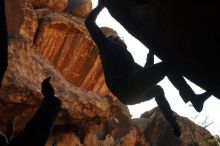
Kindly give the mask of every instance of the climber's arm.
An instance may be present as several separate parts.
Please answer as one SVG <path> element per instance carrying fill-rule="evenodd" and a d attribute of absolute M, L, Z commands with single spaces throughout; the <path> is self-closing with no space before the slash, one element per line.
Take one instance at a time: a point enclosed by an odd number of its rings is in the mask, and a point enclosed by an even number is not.
<path fill-rule="evenodd" d="M 91 36 L 95 42 L 97 46 L 102 47 L 100 48 L 105 48 L 106 44 L 106 43 L 103 42 L 109 41 L 98 26 L 97 25 L 95 22 L 96 19 L 98 15 L 104 7 L 102 3 L 101 2 L 100 0 L 98 6 L 91 11 L 88 15 L 85 21 L 85 24 Z"/>
<path fill-rule="evenodd" d="M 149 50 L 149 53 L 147 55 L 146 62 L 144 68 L 146 68 L 154 64 L 154 55 L 153 51 Z"/>

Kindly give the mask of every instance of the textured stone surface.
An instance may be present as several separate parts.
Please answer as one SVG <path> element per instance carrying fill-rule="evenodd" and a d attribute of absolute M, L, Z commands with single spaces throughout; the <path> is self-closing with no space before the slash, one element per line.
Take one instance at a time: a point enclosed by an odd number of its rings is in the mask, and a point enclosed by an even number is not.
<path fill-rule="evenodd" d="M 61 133 L 56 133 L 52 135 L 54 136 L 49 139 L 47 144 L 45 145 L 48 146 L 52 146 L 52 143 L 53 145 L 56 141 L 58 145 L 59 146 L 83 146 L 80 142 L 79 138 L 73 133 L 71 132 L 59 132 Z"/>
<path fill-rule="evenodd" d="M 9 41 L 9 65 L 3 80 L 3 85 L 0 91 L 0 113 L 1 117 L 0 122 L 0 129 L 5 129 L 7 121 L 11 118 L 15 119 L 13 123 L 16 133 L 20 132 L 36 110 L 42 100 L 42 96 L 40 92 L 41 88 L 41 83 L 44 78 L 51 76 L 52 78 L 51 82 L 55 89 L 56 95 L 62 100 L 62 110 L 57 119 L 54 129 L 53 134 L 47 144 L 53 143 L 56 138 L 58 143 L 58 144 L 64 145 L 66 144 L 76 146 L 81 143 L 83 145 L 89 145 L 98 144 L 105 146 L 106 142 L 115 145 L 118 143 L 126 143 L 127 139 L 128 139 L 134 143 L 140 143 L 146 146 L 143 135 L 140 134 L 131 122 L 130 115 L 126 106 L 123 105 L 114 98 L 109 97 L 101 97 L 96 94 L 75 87 L 68 83 L 61 75 L 61 74 L 54 69 L 52 64 L 37 54 L 35 52 L 32 44 L 24 40 L 18 39 L 14 39 Z"/>
<path fill-rule="evenodd" d="M 35 55 L 33 47 L 35 47 L 31 44 L 27 44 L 25 41 L 19 40 L 11 40 L 9 46 L 9 65 L 5 77 L 3 81 L 3 90 L 1 90 L 1 98 L 3 102 L 17 104 L 22 104 L 21 108 L 25 108 L 25 105 L 34 106 L 36 107 L 40 102 L 42 97 L 40 92 L 42 80 L 50 75 L 52 78 L 52 82 L 56 90 L 57 96 L 61 97 L 63 109 L 70 109 L 68 114 L 76 119 L 83 119 L 84 115 L 86 120 L 87 118 L 102 117 L 103 118 L 109 115 L 109 103 L 107 99 L 100 97 L 85 90 L 85 91 L 73 86 L 64 80 L 60 74 L 54 69 L 51 64 L 44 59 L 38 55 Z M 94 113 L 93 109 L 94 110 L 99 113 Z M 87 117 L 86 115 L 91 115 Z"/>
<path fill-rule="evenodd" d="M 54 10 L 61 11 L 62 11 L 66 8 L 68 4 L 68 0 L 31 0 L 32 4 L 35 9 L 44 8 L 50 8 Z"/>
<path fill-rule="evenodd" d="M 101 95 L 109 94 L 109 91 L 106 86 L 102 69 L 101 63 L 99 57 L 98 50 L 89 35 L 86 28 L 85 28 L 83 19 L 78 18 L 64 13 L 59 13 L 51 11 L 46 9 L 42 9 L 37 11 L 38 16 L 39 20 L 39 25 L 38 32 L 35 39 L 36 51 L 53 63 L 56 69 L 60 71 L 64 78 L 74 85 L 84 89 L 92 91 Z"/>
<path fill-rule="evenodd" d="M 164 117 L 160 111 L 159 108 L 156 108 L 152 110 L 144 113 L 145 114 L 142 114 L 141 118 L 133 119 L 133 121 L 142 132 L 144 133 L 146 140 L 154 146 L 195 146 L 193 145 L 189 145 L 194 142 L 199 144 L 199 146 L 206 146 L 210 145 L 205 141 L 212 136 L 207 130 L 202 127 L 197 125 L 193 122 L 188 119 L 189 118 L 182 117 L 176 114 L 177 120 L 179 124 L 181 127 L 182 133 L 180 137 L 181 138 L 176 137 L 173 133 L 170 124 L 166 121 Z"/>
<path fill-rule="evenodd" d="M 142 119 L 132 121 L 127 107 L 119 102 L 116 97 L 102 96 L 110 93 L 105 85 L 103 73 L 98 54 L 98 50 L 89 35 L 86 29 L 82 18 L 72 16 L 68 14 L 48 9 L 40 9 L 36 10 L 38 18 L 39 26 L 35 35 L 37 24 L 36 16 L 29 1 L 25 0 L 8 0 L 7 21 L 9 28 L 10 35 L 9 48 L 9 65 L 3 81 L 3 85 L 0 89 L 0 129 L 4 132 L 8 120 L 12 118 L 15 130 L 15 134 L 21 131 L 38 107 L 43 97 L 40 92 L 42 80 L 51 75 L 51 82 L 55 89 L 56 95 L 62 100 L 62 109 L 57 119 L 51 136 L 48 141 L 47 146 L 50 146 L 57 142 L 58 146 L 153 146 L 168 146 L 184 144 L 188 143 L 189 137 L 184 133 L 181 138 L 187 140 L 184 142 L 176 139 L 171 131 L 169 125 L 158 111 L 154 110 L 144 115 Z M 183 118 L 179 118 L 180 122 L 184 129 L 190 127 L 190 130 L 197 126 L 192 124 Z M 104 29 L 107 34 L 117 33 L 109 29 Z M 208 133 L 203 129 L 197 128 L 201 132 Z M 195 133 L 199 140 L 200 136 L 197 132 Z M 135 127 L 134 123 L 138 124 Z"/>
<path fill-rule="evenodd" d="M 37 22 L 37 17 L 32 6 L 30 1 L 28 0 L 5 0 L 6 10 L 7 23 L 8 27 L 9 37 L 14 38 L 22 37 L 30 41 L 33 41 L 34 37 L 37 27 L 38 23 Z"/>
<path fill-rule="evenodd" d="M 74 16 L 81 17 L 81 18 L 85 18 L 92 9 L 92 4 L 91 0 L 69 0 L 69 3 L 67 9 L 65 11 L 70 14 Z"/>

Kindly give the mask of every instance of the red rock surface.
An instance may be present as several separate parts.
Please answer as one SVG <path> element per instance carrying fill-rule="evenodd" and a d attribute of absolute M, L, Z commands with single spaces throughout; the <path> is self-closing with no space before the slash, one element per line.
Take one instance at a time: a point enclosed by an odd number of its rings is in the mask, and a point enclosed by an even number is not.
<path fill-rule="evenodd" d="M 54 134 L 48 142 L 48 146 L 56 137 L 58 142 L 59 143 L 76 145 L 76 143 L 80 143 L 83 145 L 103 144 L 103 146 L 107 143 L 114 145 L 118 143 L 126 143 L 127 139 L 133 142 L 131 146 L 135 143 L 141 143 L 142 145 L 146 145 L 142 134 L 138 132 L 134 125 L 131 122 L 127 107 L 116 100 L 112 98 L 101 97 L 96 94 L 81 89 L 71 85 L 63 78 L 61 74 L 54 69 L 52 64 L 37 54 L 35 52 L 32 44 L 20 39 L 14 40 L 15 39 L 9 41 L 9 65 L 5 75 L 0 93 L 1 100 L 0 105 L 1 106 L 0 113 L 1 117 L 0 121 L 1 129 L 4 129 L 8 120 L 12 117 L 14 118 L 15 133 L 20 132 L 31 117 L 39 105 L 42 98 L 40 91 L 41 89 L 41 83 L 44 78 L 51 76 L 52 78 L 52 83 L 55 89 L 56 95 L 62 100 L 62 110 L 57 119 L 54 130 Z M 74 138 L 79 140 L 78 142 L 69 138 L 74 133 Z"/>
<path fill-rule="evenodd" d="M 91 0 L 69 0 L 69 3 L 67 9 L 64 11 L 74 16 L 81 17 L 81 18 L 85 18 L 91 10 L 92 8 L 92 4 Z"/>
<path fill-rule="evenodd" d="M 35 9 L 42 8 L 50 8 L 54 10 L 61 11 L 62 11 L 66 8 L 68 4 L 68 0 L 31 0 L 32 4 Z"/>
<path fill-rule="evenodd" d="M 62 13 L 55 12 L 48 10 L 44 9 L 42 10 L 38 10 L 37 13 L 39 21 L 38 33 L 36 35 L 35 39 L 36 51 L 46 58 L 52 63 L 54 64 L 55 68 L 61 72 L 65 79 L 74 85 L 83 89 L 89 90 L 99 94 L 104 95 L 109 94 L 109 90 L 107 88 L 105 84 L 104 77 L 101 64 L 99 57 L 98 50 L 87 31 L 87 29 L 85 28 L 83 19 Z"/>
<path fill-rule="evenodd" d="M 167 138 L 171 142 L 173 137 L 169 139 L 172 134 L 169 130 L 170 128 L 166 121 L 156 114 L 145 114 L 145 118 L 139 119 L 136 127 L 132 121 L 127 106 L 119 102 L 116 97 L 102 96 L 110 93 L 105 85 L 102 67 L 99 59 L 98 50 L 88 33 L 84 25 L 84 19 L 70 15 L 66 13 L 55 10 L 47 9 L 39 9 L 35 12 L 29 0 L 7 0 L 7 21 L 9 29 L 10 38 L 9 43 L 9 63 L 0 92 L 0 129 L 4 132 L 8 119 L 15 118 L 13 123 L 16 133 L 20 132 L 37 109 L 43 97 L 40 91 L 42 80 L 49 76 L 52 77 L 51 82 L 54 87 L 56 95 L 62 100 L 62 109 L 57 119 L 51 136 L 48 141 L 47 146 L 51 146 L 56 141 L 59 146 L 153 146 L 161 146 L 160 142 Z M 108 33 L 116 33 L 110 29 L 106 29 Z M 193 124 L 187 122 L 184 124 L 189 126 Z M 167 146 L 163 142 L 162 146 Z M 204 131 L 203 128 L 198 130 Z M 160 123 L 155 125 L 154 123 Z"/>
<path fill-rule="evenodd" d="M 8 27 L 9 37 L 12 38 L 24 38 L 29 41 L 33 41 L 34 37 L 37 27 L 38 26 L 36 13 L 34 11 L 30 1 L 28 0 L 5 0 L 6 10 L 7 23 Z"/>
<path fill-rule="evenodd" d="M 165 119 L 158 107 L 153 109 L 142 114 L 141 118 L 133 119 L 133 121 L 140 131 L 144 133 L 146 141 L 151 144 L 155 146 L 210 146 L 208 145 L 216 146 L 218 145 L 216 140 L 212 139 L 212 136 L 209 131 L 200 126 L 199 126 L 192 121 L 185 117 L 182 117 L 176 114 L 175 115 L 179 124 L 181 128 L 182 132 L 180 137 L 176 137 L 172 131 L 172 129 L 170 125 Z"/>

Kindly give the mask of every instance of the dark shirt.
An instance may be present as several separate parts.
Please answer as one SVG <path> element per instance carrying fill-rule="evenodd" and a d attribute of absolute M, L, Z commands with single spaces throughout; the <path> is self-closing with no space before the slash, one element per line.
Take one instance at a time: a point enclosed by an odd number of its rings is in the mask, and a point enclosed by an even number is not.
<path fill-rule="evenodd" d="M 106 82 L 110 89 L 111 87 L 111 90 L 113 86 L 117 81 L 122 80 L 122 79 L 127 77 L 135 72 L 136 72 L 135 63 L 133 58 L 130 52 L 129 52 L 125 49 L 119 46 L 110 40 L 106 38 L 107 39 L 103 39 L 102 41 L 105 46 L 106 47 L 102 47 L 98 45 L 101 59 L 105 76 Z"/>
<path fill-rule="evenodd" d="M 120 80 L 127 77 L 137 71 L 137 69 L 140 69 L 140 66 L 139 66 L 135 63 L 133 58 L 130 52 L 126 49 L 113 42 L 113 41 L 107 38 L 102 32 L 95 22 L 94 22 L 96 18 L 98 13 L 100 12 L 100 8 L 95 8 L 88 16 L 85 22 L 87 28 L 89 32 L 96 44 L 99 49 L 100 56 L 104 72 L 106 83 L 109 89 L 111 90 L 115 83 Z"/>

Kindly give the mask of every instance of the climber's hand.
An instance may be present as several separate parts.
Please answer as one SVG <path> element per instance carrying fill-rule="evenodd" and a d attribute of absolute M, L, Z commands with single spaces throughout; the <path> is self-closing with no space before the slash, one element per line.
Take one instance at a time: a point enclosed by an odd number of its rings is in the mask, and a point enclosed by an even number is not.
<path fill-rule="evenodd" d="M 42 83 L 42 90 L 41 91 L 45 98 L 46 97 L 53 97 L 55 92 L 51 84 L 50 83 L 50 78 L 52 77 L 47 77 L 49 78 L 44 79 Z"/>
<path fill-rule="evenodd" d="M 102 7 L 103 9 L 107 4 L 108 0 L 99 0 L 98 2 L 98 6 Z"/>

